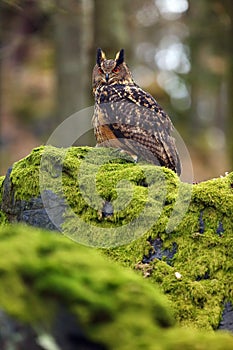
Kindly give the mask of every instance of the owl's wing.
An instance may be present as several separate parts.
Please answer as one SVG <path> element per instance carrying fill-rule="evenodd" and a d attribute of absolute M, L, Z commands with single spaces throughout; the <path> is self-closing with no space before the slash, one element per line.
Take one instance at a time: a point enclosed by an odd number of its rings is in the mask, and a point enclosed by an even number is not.
<path fill-rule="evenodd" d="M 114 85 L 108 93 L 108 102 L 103 104 L 104 98 L 99 106 L 104 116 L 104 123 L 109 125 L 109 127 L 117 139 L 121 139 L 126 148 L 132 152 L 136 150 L 139 154 L 143 154 L 144 158 L 156 164 L 163 165 L 172 169 L 180 175 L 180 163 L 178 154 L 176 148 L 175 142 L 171 134 L 173 126 L 168 116 L 157 103 L 155 99 L 136 85 Z"/>
<path fill-rule="evenodd" d="M 153 128 L 155 132 L 157 131 L 161 131 L 165 129 L 169 134 L 173 127 L 173 126 L 169 117 L 165 112 L 159 105 L 155 99 L 148 93 L 143 90 L 135 84 L 136 85 L 128 85 L 124 86 L 120 85 L 116 85 L 112 88 L 117 96 L 118 95 L 121 101 L 125 100 L 131 103 L 128 105 L 129 111 L 132 108 L 138 111 L 140 110 L 144 117 L 140 121 L 142 127 L 149 131 L 153 133 Z M 132 106 L 132 103 L 139 107 L 139 108 Z"/>

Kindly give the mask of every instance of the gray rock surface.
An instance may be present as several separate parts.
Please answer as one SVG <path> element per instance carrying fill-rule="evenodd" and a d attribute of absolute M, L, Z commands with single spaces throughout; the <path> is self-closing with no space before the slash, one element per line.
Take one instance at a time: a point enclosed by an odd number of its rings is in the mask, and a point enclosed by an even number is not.
<path fill-rule="evenodd" d="M 10 176 L 12 169 L 13 168 L 9 168 L 3 183 L 3 194 L 1 206 L 1 210 L 5 213 L 10 223 L 19 222 L 23 222 L 29 224 L 33 226 L 51 230 L 60 230 L 63 219 L 63 214 L 66 208 L 63 198 L 58 198 L 56 194 L 49 190 L 44 191 L 43 196 L 43 201 L 40 195 L 38 198 L 32 198 L 28 201 L 22 200 L 15 200 L 14 188 L 12 184 Z M 51 219 L 52 217 L 56 217 L 56 223 L 58 226 L 54 225 Z M 49 217 L 47 211 L 47 210 L 49 210 Z"/>

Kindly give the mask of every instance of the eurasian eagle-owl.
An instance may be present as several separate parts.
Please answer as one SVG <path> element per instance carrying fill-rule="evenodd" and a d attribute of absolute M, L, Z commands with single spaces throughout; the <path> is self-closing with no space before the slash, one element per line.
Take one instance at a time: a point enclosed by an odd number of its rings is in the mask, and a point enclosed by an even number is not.
<path fill-rule="evenodd" d="M 173 126 L 171 120 L 151 95 L 140 88 L 134 81 L 128 67 L 124 61 L 124 49 L 120 50 L 116 55 L 115 59 L 106 59 L 104 52 L 98 48 L 96 64 L 93 70 L 92 82 L 93 86 L 93 92 L 95 96 L 95 104 L 93 122 L 94 131 L 98 146 L 118 148 L 129 154 L 135 159 L 142 159 L 152 164 L 168 167 L 180 175 L 181 171 L 181 167 L 179 158 L 174 139 L 171 135 Z"/>

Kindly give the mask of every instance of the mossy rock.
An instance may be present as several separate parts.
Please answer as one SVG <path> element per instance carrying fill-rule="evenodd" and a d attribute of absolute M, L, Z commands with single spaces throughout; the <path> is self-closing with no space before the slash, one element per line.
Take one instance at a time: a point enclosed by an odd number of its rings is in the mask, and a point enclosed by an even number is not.
<path fill-rule="evenodd" d="M 2 200 L 2 185 L 5 178 L 5 176 L 0 176 L 0 204 Z"/>
<path fill-rule="evenodd" d="M 8 223 L 8 221 L 6 216 L 1 210 L 0 213 L 0 226 L 2 226 Z"/>
<path fill-rule="evenodd" d="M 8 221 L 6 216 L 3 212 L 3 211 L 0 210 L 0 226 L 1 226 L 7 223 Z M 1 209 L 2 195 L 2 185 L 5 178 L 5 176 L 0 176 L 0 207 Z"/>
<path fill-rule="evenodd" d="M 50 349 L 58 347 L 62 349 L 78 349 L 85 345 L 85 349 L 158 349 L 162 350 L 189 349 L 207 349 L 211 348 L 229 350 L 233 348 L 233 337 L 223 333 L 201 333 L 190 330 L 178 328 L 174 323 L 172 313 L 164 296 L 153 286 L 132 271 L 125 269 L 103 257 L 100 253 L 92 248 L 82 246 L 73 242 L 66 237 L 26 226 L 14 225 L 8 225 L 0 229 L 0 272 L 1 276 L 0 293 L 0 308 L 5 312 L 0 314 L 0 324 L 5 321 L 5 328 L 1 326 L 0 331 L 0 344 L 2 350 L 23 348 Z M 18 327 L 7 328 L 8 322 Z"/>
<path fill-rule="evenodd" d="M 222 313 L 225 305 L 233 305 L 232 287 L 233 283 L 233 239 L 232 235 L 233 227 L 232 215 L 233 211 L 233 174 L 194 185 L 181 182 L 175 173 L 168 169 L 146 164 L 135 164 L 115 150 L 84 147 L 74 147 L 63 149 L 48 146 L 36 148 L 29 156 L 14 164 L 12 171 L 9 171 L 3 184 L 3 200 L 2 209 L 9 221 L 24 221 L 36 226 L 60 230 L 71 238 L 83 244 L 105 248 L 102 252 L 110 259 L 136 270 L 154 284 L 158 283 L 162 292 L 166 294 L 174 311 L 175 316 L 181 325 L 210 330 L 221 328 Z"/>

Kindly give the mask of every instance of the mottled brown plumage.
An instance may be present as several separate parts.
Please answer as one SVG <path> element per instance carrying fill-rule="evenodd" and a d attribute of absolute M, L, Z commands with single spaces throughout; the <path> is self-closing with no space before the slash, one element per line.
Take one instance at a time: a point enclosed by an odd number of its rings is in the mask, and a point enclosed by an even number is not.
<path fill-rule="evenodd" d="M 121 149 L 130 154 L 134 159 L 141 158 L 151 163 L 167 167 L 180 174 L 181 170 L 179 157 L 176 149 L 175 142 L 171 134 L 173 126 L 169 117 L 150 94 L 144 91 L 134 82 L 131 74 L 124 60 L 124 50 L 122 50 L 116 55 L 115 59 L 107 60 L 102 50 L 98 48 L 97 53 L 97 61 L 93 71 L 93 90 L 95 97 L 95 105 L 93 121 L 94 130 L 97 141 L 97 146 L 112 147 L 116 147 Z"/>

